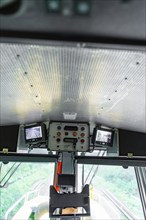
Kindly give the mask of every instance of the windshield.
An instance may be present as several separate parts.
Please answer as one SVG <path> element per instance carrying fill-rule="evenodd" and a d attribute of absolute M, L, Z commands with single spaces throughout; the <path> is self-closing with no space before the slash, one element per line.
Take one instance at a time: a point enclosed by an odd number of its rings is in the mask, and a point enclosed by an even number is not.
<path fill-rule="evenodd" d="M 98 220 L 105 219 L 109 220 L 117 219 L 121 220 L 126 219 L 138 219 L 144 220 L 144 217 L 139 193 L 136 179 L 134 169 L 132 166 L 127 169 L 122 168 L 124 167 L 114 166 L 108 166 L 86 165 L 79 165 L 79 170 L 78 174 L 79 178 L 84 169 L 84 183 L 79 182 L 79 191 L 83 184 L 90 184 L 90 195 L 91 201 L 90 199 L 91 211 L 91 219 L 100 219 Z"/>
<path fill-rule="evenodd" d="M 0 219 L 11 220 L 17 219 L 22 220 L 26 219 L 33 220 L 45 220 L 49 219 L 49 189 L 50 185 L 53 185 L 54 171 L 54 163 L 11 163 L 5 164 L 1 163 L 0 184 L 1 188 L 0 189 Z M 80 192 L 84 184 L 90 184 L 90 195 L 91 217 L 85 219 L 110 220 L 116 219 L 123 220 L 139 219 L 144 220 L 143 212 L 137 185 L 135 173 L 133 167 L 129 167 L 127 170 L 122 167 L 114 166 L 78 165 L 78 192 Z"/>

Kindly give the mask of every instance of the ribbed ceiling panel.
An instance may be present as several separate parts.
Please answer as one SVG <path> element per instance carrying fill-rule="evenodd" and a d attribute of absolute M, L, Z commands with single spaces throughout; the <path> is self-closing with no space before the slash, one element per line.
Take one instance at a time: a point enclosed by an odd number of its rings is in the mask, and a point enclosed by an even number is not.
<path fill-rule="evenodd" d="M 53 119 L 58 120 L 63 119 L 63 112 L 77 112 L 77 121 L 87 121 L 103 123 L 110 126 L 146 132 L 146 105 L 145 101 L 146 95 L 146 53 L 139 51 L 113 50 L 111 49 L 92 49 L 69 46 L 51 46 L 1 43 L 1 70 L 1 114 L 0 116 L 1 124 L 10 124 L 35 122 L 49 120 Z"/>

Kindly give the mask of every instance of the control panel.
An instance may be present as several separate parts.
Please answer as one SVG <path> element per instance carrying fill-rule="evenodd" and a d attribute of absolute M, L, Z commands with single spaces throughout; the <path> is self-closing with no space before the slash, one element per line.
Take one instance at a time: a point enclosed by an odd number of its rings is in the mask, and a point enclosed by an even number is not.
<path fill-rule="evenodd" d="M 48 143 L 48 150 L 53 151 L 68 151 L 85 152 L 89 150 L 89 137 L 90 133 L 89 132 L 89 124 L 87 123 L 73 123 L 67 122 L 69 123 L 61 122 L 50 122 L 49 128 Z"/>

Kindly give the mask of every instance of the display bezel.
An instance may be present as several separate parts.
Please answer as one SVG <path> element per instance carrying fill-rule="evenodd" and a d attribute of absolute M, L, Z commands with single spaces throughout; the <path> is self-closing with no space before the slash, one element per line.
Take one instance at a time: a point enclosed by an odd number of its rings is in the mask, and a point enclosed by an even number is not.
<path fill-rule="evenodd" d="M 24 132 L 25 142 L 27 144 L 39 143 L 43 143 L 46 142 L 46 127 L 44 123 L 39 124 L 38 122 L 38 124 L 25 126 L 24 128 Z M 42 136 L 37 138 L 32 138 L 28 139 L 26 136 L 26 131 L 27 129 L 36 128 L 37 127 L 41 127 L 41 132 Z"/>
<path fill-rule="evenodd" d="M 92 142 L 94 145 L 106 147 L 112 147 L 113 146 L 114 134 L 114 130 L 110 129 L 107 129 L 96 126 L 93 131 Z M 97 133 L 99 130 L 102 131 L 106 132 L 110 132 L 111 134 L 111 139 L 110 143 L 102 141 L 98 141 L 96 140 L 97 134 Z"/>

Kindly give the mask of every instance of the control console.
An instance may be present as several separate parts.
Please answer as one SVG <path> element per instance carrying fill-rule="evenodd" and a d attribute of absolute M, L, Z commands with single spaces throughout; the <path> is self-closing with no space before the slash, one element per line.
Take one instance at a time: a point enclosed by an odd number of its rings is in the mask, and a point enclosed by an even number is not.
<path fill-rule="evenodd" d="M 89 125 L 88 123 L 84 123 L 58 122 L 50 122 L 49 128 L 48 143 L 48 150 L 53 151 L 66 151 L 85 152 L 89 150 L 89 135 L 90 137 L 89 129 Z"/>

